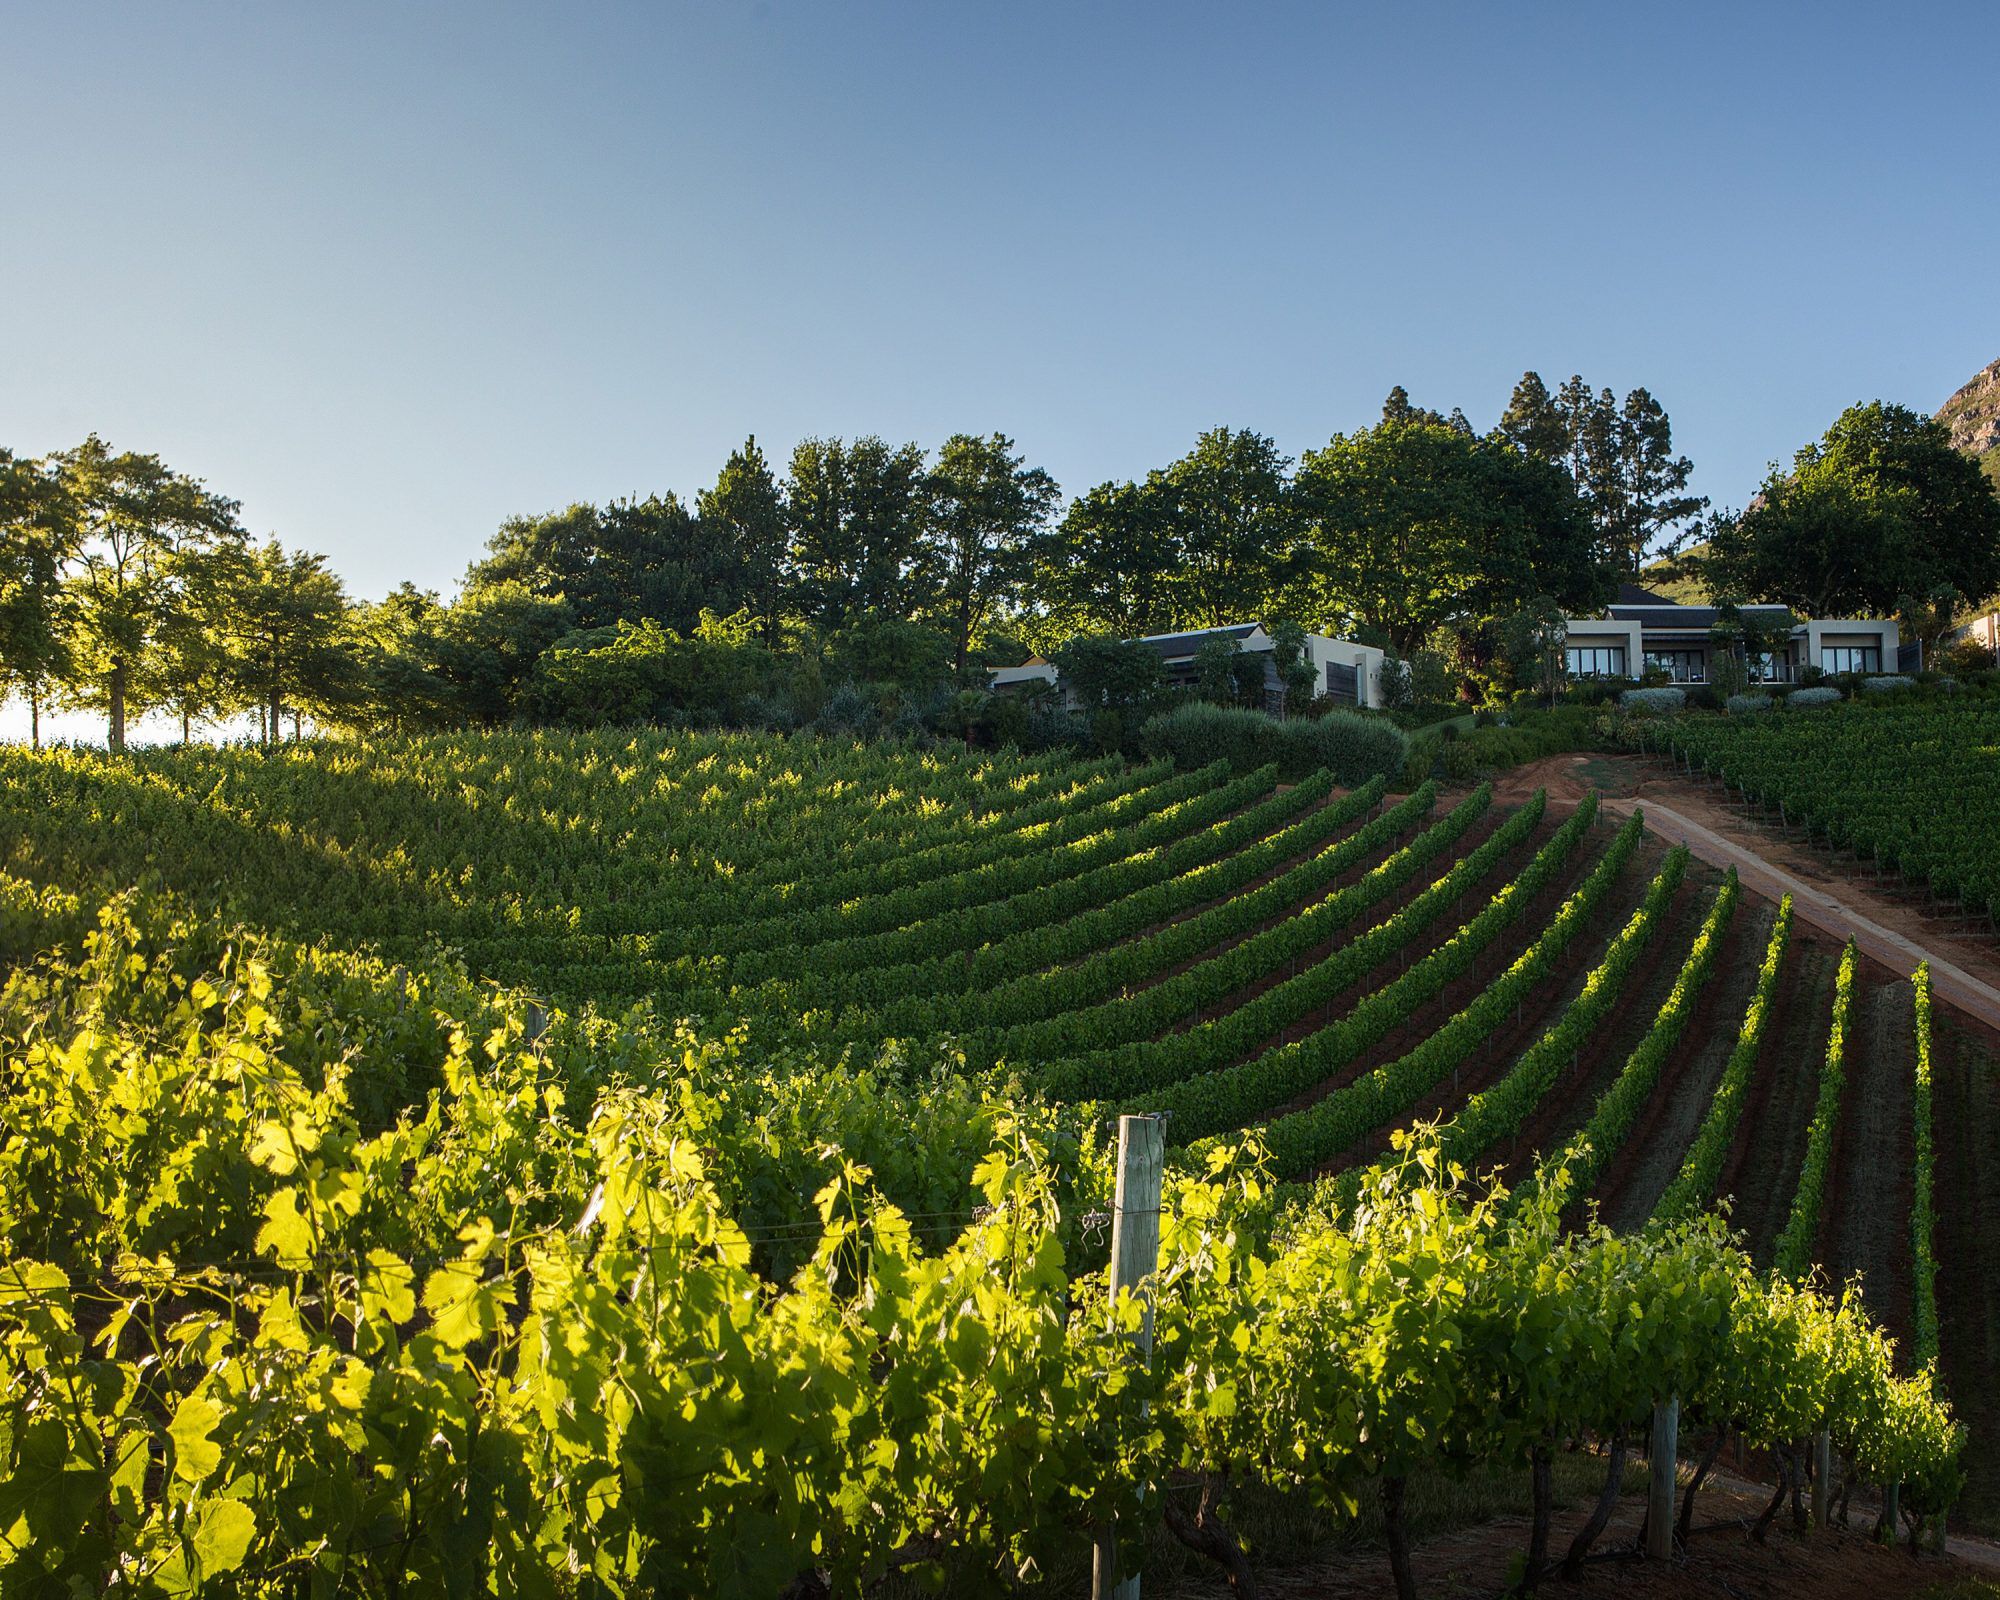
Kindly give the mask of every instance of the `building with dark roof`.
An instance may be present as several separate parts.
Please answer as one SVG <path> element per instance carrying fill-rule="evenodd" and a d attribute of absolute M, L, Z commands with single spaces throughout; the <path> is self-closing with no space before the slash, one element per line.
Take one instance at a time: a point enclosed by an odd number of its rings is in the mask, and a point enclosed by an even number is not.
<path fill-rule="evenodd" d="M 1264 657 L 1265 694 L 1275 710 L 1283 707 L 1286 689 L 1275 661 L 1275 640 L 1260 621 L 1143 637 L 1130 642 L 1148 647 L 1160 657 L 1163 681 L 1171 687 L 1193 687 L 1198 673 L 1197 657 L 1202 648 L 1215 639 L 1229 642 L 1238 653 Z M 1381 706 L 1380 677 L 1385 653 L 1378 648 L 1315 634 L 1304 635 L 1304 653 L 1313 673 L 1313 694 L 1362 707 Z M 1018 667 L 992 670 L 989 683 L 995 692 L 1018 692 L 1036 682 L 1056 684 L 1059 675 L 1053 665 L 1037 657 Z"/>
<path fill-rule="evenodd" d="M 1652 669 L 1664 671 L 1672 684 L 1707 683 L 1716 655 L 1726 651 L 1742 659 L 1753 682 L 1792 682 L 1810 665 L 1830 674 L 1848 672 L 1881 673 L 1899 670 L 1899 632 L 1895 620 L 1800 620 L 1784 605 L 1760 604 L 1735 607 L 1741 628 L 1717 633 L 1717 625 L 1727 620 L 1721 608 L 1679 604 L 1635 584 L 1624 583 L 1603 617 L 1565 619 L 1566 669 L 1572 677 L 1640 677 Z"/>

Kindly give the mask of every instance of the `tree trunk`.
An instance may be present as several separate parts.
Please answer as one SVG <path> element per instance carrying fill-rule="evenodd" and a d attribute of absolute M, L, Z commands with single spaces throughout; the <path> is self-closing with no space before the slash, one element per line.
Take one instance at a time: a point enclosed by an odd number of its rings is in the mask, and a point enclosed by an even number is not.
<path fill-rule="evenodd" d="M 109 718 L 108 743 L 112 754 L 121 753 L 125 750 L 127 669 L 122 657 L 112 662 L 109 683 Z"/>
<path fill-rule="evenodd" d="M 40 695 L 38 686 L 29 690 L 29 702 L 31 717 L 31 748 L 38 752 L 40 748 L 39 736 Z"/>
<path fill-rule="evenodd" d="M 1765 1543 L 1769 1528 L 1783 1504 L 1789 1491 L 1792 1466 L 1789 1451 L 1781 1451 L 1777 1453 L 1778 1473 L 1778 1482 L 1771 1498 L 1751 1529 L 1751 1536 L 1758 1543 Z"/>
<path fill-rule="evenodd" d="M 191 742 L 191 717 L 187 708 L 184 704 L 181 711 L 181 730 L 183 747 Z"/>
<path fill-rule="evenodd" d="M 1536 1447 L 1532 1453 L 1531 1474 L 1533 1507 L 1530 1542 L 1526 1567 L 1521 1586 L 1523 1591 L 1533 1592 L 1547 1563 L 1553 1508 L 1551 1449 L 1545 1444 Z"/>
<path fill-rule="evenodd" d="M 1410 1558 L 1408 1531 L 1404 1515 L 1406 1484 L 1404 1477 L 1384 1477 L 1381 1483 L 1380 1492 L 1385 1518 L 1385 1529 L 1393 1579 L 1398 1600 L 1416 1600 L 1416 1589 Z"/>
<path fill-rule="evenodd" d="M 1573 1580 L 1580 1574 L 1583 1562 L 1592 1546 L 1608 1524 L 1622 1486 L 1627 1448 L 1625 1431 L 1622 1426 L 1613 1433 L 1606 1482 L 1590 1518 L 1574 1538 L 1563 1562 L 1562 1570 L 1564 1578 Z"/>
<path fill-rule="evenodd" d="M 1684 1547 L 1690 1536 L 1697 1493 L 1720 1453 L 1726 1439 L 1727 1431 L 1726 1425 L 1718 1428 L 1707 1450 L 1698 1462 L 1696 1469 L 1684 1496 L 1678 1524 L 1678 1536 Z"/>
<path fill-rule="evenodd" d="M 1191 1520 L 1169 1497 L 1164 1502 L 1164 1520 L 1169 1531 L 1188 1548 L 1222 1565 L 1233 1593 L 1254 1600 L 1257 1593 L 1255 1576 L 1237 1539 L 1217 1511 L 1223 1481 L 1219 1475 L 1204 1475 L 1197 1507 Z"/>
<path fill-rule="evenodd" d="M 274 746 L 282 742 L 282 708 L 280 690 L 274 684 L 270 691 L 267 717 L 268 734 L 267 743 Z"/>

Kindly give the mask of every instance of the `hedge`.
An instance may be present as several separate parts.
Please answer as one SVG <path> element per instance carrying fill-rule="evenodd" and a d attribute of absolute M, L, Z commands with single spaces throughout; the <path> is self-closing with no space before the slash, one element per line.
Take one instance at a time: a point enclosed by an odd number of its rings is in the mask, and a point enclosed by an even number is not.
<path fill-rule="evenodd" d="M 1331 771 L 1338 783 L 1351 787 L 1378 775 L 1401 772 L 1407 753 L 1407 736 L 1389 721 L 1352 712 L 1335 711 L 1316 718 L 1277 718 L 1258 711 L 1190 701 L 1148 720 L 1140 732 L 1141 747 L 1148 755 L 1169 757 L 1179 768 L 1201 767 L 1222 759 L 1241 773 L 1275 762 L 1283 779 L 1293 782 L 1321 769 Z"/>

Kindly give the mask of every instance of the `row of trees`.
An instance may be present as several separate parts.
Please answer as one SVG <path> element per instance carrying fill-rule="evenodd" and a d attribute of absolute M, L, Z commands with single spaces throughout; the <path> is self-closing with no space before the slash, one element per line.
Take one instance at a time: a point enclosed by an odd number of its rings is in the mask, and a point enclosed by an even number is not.
<path fill-rule="evenodd" d="M 812 719 L 840 682 L 881 683 L 940 697 L 981 683 L 980 666 L 1088 641 L 1280 617 L 1392 647 L 1463 681 L 1508 683 L 1512 661 L 1558 654 L 1562 617 L 1598 608 L 1647 555 L 1667 547 L 1721 600 L 1782 600 L 1811 615 L 1902 608 L 1939 633 L 1958 601 L 2000 590 L 2000 499 L 1936 424 L 1896 406 L 1855 407 L 1768 482 L 1746 513 L 1704 516 L 1662 408 L 1642 389 L 1618 400 L 1574 376 L 1554 392 L 1528 372 L 1490 433 L 1392 392 L 1378 421 L 1292 459 L 1252 430 L 1211 429 L 1183 457 L 1136 480 L 1103 483 L 1072 501 L 1004 435 L 954 435 L 935 453 L 874 438 L 803 440 L 780 473 L 752 437 L 690 503 L 671 493 L 508 520 L 450 603 L 407 584 L 377 603 L 352 603 L 323 558 L 248 537 L 234 503 L 149 455 L 117 452 L 98 438 L 35 461 L 0 452 L 0 690 L 26 700 L 34 727 L 49 702 L 103 710 L 116 748 L 133 710 L 160 708 L 193 725 L 253 709 L 271 739 L 287 713 L 328 724 L 424 726 L 683 710 L 724 719 L 781 702 L 780 725 Z"/>
<path fill-rule="evenodd" d="M 1707 504 L 1685 492 L 1692 463 L 1673 454 L 1669 418 L 1647 391 L 1635 389 L 1623 402 L 1573 376 L 1555 394 L 1531 371 L 1518 384 L 1498 427 L 1481 437 L 1456 409 L 1448 416 L 1414 405 L 1401 387 L 1392 391 L 1376 426 L 1344 434 L 1293 463 L 1264 435 L 1221 428 L 1202 435 L 1192 453 L 1140 480 L 1104 483 L 1079 498 L 1034 552 L 1028 596 L 1044 632 L 1056 637 L 1089 632 L 1141 634 L 1210 626 L 1249 615 L 1280 614 L 1312 618 L 1319 629 L 1368 634 L 1409 652 L 1441 626 L 1502 617 L 1533 603 L 1585 610 L 1601 603 L 1653 546 L 1675 542 Z"/>
<path fill-rule="evenodd" d="M 282 704 L 297 685 L 321 685 L 326 706 L 350 692 L 355 658 L 335 645 L 350 621 L 346 594 L 321 558 L 250 541 L 236 520 L 237 505 L 148 455 L 117 452 L 95 436 L 39 462 L 0 454 L 0 688 L 26 699 L 37 738 L 42 707 L 52 699 L 104 710 L 113 748 L 122 748 L 130 709 L 158 706 L 179 713 L 184 728 L 221 710 L 257 705 L 274 731 Z"/>

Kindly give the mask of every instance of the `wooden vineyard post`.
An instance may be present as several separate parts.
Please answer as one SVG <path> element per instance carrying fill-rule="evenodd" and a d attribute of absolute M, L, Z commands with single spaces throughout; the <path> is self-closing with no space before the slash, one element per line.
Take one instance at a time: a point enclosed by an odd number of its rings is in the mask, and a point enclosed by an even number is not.
<path fill-rule="evenodd" d="M 1812 1520 L 1816 1528 L 1824 1529 L 1828 1524 L 1830 1512 L 1832 1456 L 1829 1430 L 1821 1429 L 1816 1433 L 1814 1443 L 1814 1471 L 1812 1491 Z"/>
<path fill-rule="evenodd" d="M 1163 1117 L 1141 1113 L 1119 1117 L 1119 1152 L 1112 1227 L 1109 1291 L 1114 1304 L 1121 1290 L 1140 1293 L 1143 1285 L 1159 1268 L 1159 1218 L 1164 1151 Z M 1119 1577 L 1115 1528 L 1108 1526 L 1098 1531 L 1093 1556 L 1092 1600 L 1139 1600 L 1139 1576 Z M 1150 1291 L 1146 1291 L 1135 1355 L 1142 1364 L 1150 1362 L 1153 1323 Z"/>
<path fill-rule="evenodd" d="M 1678 1396 L 1654 1403 L 1649 1459 L 1648 1502 L 1645 1555 L 1650 1560 L 1670 1561 L 1673 1555 L 1676 1520 L 1676 1482 L 1678 1455 Z"/>

